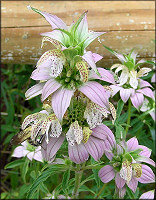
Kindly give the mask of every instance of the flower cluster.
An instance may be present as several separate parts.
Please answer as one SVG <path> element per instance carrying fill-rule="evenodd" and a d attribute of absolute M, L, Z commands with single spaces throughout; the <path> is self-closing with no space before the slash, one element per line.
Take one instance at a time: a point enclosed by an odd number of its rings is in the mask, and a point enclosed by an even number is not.
<path fill-rule="evenodd" d="M 68 148 L 68 156 L 70 160 L 77 164 L 83 163 L 88 160 L 90 154 L 97 162 L 105 154 L 109 161 L 109 165 L 106 165 L 100 169 L 99 176 L 103 183 L 107 183 L 115 178 L 116 192 L 119 198 L 124 198 L 126 191 L 126 185 L 135 193 L 138 183 L 153 183 L 155 179 L 153 171 L 146 163 L 155 167 L 154 161 L 150 158 L 151 152 L 146 146 L 139 145 L 136 136 L 127 141 L 123 140 L 117 142 L 113 132 L 103 123 L 104 119 L 109 117 L 112 121 L 113 126 L 116 120 L 116 110 L 110 100 L 119 90 L 122 101 L 125 103 L 130 99 L 134 107 L 143 112 L 148 111 L 154 119 L 154 111 L 155 102 L 151 84 L 140 78 L 147 75 L 152 69 L 139 67 L 147 61 L 142 60 L 136 62 L 137 52 L 131 51 L 129 55 L 125 55 L 119 54 L 107 47 L 105 48 L 118 57 L 122 64 L 116 64 L 111 67 L 111 71 L 105 69 L 96 67 L 96 63 L 103 58 L 101 55 L 86 50 L 87 46 L 105 32 L 94 32 L 88 30 L 87 15 L 87 11 L 82 14 L 78 21 L 68 26 L 60 19 L 57 16 L 41 11 L 29 6 L 28 8 L 43 16 L 50 24 L 53 30 L 50 32 L 40 34 L 43 36 L 41 47 L 47 42 L 50 42 L 55 48 L 45 52 L 38 61 L 35 69 L 30 78 L 38 82 L 26 91 L 25 95 L 27 100 L 35 97 L 41 94 L 41 100 L 43 104 L 43 109 L 39 112 L 29 115 L 25 118 L 21 126 L 22 134 L 26 133 L 27 139 L 25 136 L 22 145 L 16 148 L 12 156 L 17 157 L 27 156 L 30 160 L 34 159 L 42 162 L 46 161 L 54 164 L 57 151 L 61 148 L 62 144 L 67 144 Z M 28 143 L 29 139 L 39 147 L 35 147 Z M 54 194 L 48 194 L 47 198 L 54 199 Z M 58 198 L 66 198 L 60 195 Z"/>
<path fill-rule="evenodd" d="M 113 144 L 109 143 L 107 150 L 105 154 L 108 158 L 110 161 L 110 165 L 107 165 L 100 169 L 99 174 L 100 179 L 101 178 L 102 182 L 106 183 L 110 181 L 114 178 L 115 178 L 115 183 L 119 194 L 119 198 L 123 198 L 125 194 L 126 190 L 125 183 L 135 194 L 136 188 L 137 190 L 138 181 L 141 183 L 154 183 L 155 181 L 155 176 L 153 172 L 150 167 L 142 163 L 147 163 L 154 166 L 155 168 L 155 163 L 151 158 L 150 160 L 151 150 L 144 146 L 138 144 L 138 140 L 134 137 L 125 142 L 126 141 L 122 141 L 120 145 L 115 142 L 115 138 L 113 138 L 114 143 Z"/>

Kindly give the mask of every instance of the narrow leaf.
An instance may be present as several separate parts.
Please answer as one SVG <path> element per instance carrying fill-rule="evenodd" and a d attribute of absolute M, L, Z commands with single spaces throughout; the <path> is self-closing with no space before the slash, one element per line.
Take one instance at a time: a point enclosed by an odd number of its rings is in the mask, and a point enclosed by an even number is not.
<path fill-rule="evenodd" d="M 67 188 L 70 176 L 70 170 L 68 170 L 64 173 L 62 183 L 62 188 L 65 193 L 67 193 L 65 191 Z"/>
<path fill-rule="evenodd" d="M 13 161 L 9 163 L 7 165 L 6 164 L 4 169 L 7 169 L 16 167 L 21 165 L 24 164 L 24 160 L 17 160 Z"/>

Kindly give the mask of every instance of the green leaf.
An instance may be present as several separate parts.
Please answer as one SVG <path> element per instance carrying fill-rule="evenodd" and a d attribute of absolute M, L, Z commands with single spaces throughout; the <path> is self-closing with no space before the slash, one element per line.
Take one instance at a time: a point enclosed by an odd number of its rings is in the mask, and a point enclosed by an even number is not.
<path fill-rule="evenodd" d="M 100 179 L 98 175 L 99 170 L 95 169 L 92 169 L 94 176 L 97 186 L 97 190 L 100 186 Z M 91 156 L 91 164 L 93 164 L 97 163 Z"/>
<path fill-rule="evenodd" d="M 106 46 L 102 44 L 108 51 L 116 56 L 117 52 Z"/>
<path fill-rule="evenodd" d="M 69 36 L 71 43 L 73 43 L 74 37 L 73 39 L 73 35 L 69 32 L 63 29 L 57 28 L 53 30 L 58 30 L 64 33 L 68 36 Z"/>
<path fill-rule="evenodd" d="M 9 163 L 6 165 L 5 165 L 4 169 L 7 169 L 16 167 L 24 164 L 24 160 L 17 160 L 13 161 Z"/>
<path fill-rule="evenodd" d="M 76 23 L 72 26 L 71 31 L 71 32 L 75 38 L 75 33 L 79 25 L 84 17 L 88 11 L 85 11 L 80 17 Z"/>
<path fill-rule="evenodd" d="M 40 183 L 40 187 L 41 191 L 42 191 L 47 194 L 49 193 L 49 191 L 47 187 L 43 182 L 41 185 Z"/>
<path fill-rule="evenodd" d="M 36 178 L 36 174 L 35 170 L 34 170 L 30 172 L 30 176 L 34 179 Z"/>
<path fill-rule="evenodd" d="M 125 137 L 125 129 L 119 124 L 115 124 L 116 130 L 116 132 L 115 133 L 117 138 L 120 139 L 124 139 Z"/>
<path fill-rule="evenodd" d="M 26 183 L 26 179 L 25 179 L 28 169 L 29 163 L 29 159 L 26 158 L 22 169 L 22 178 L 24 182 L 25 183 Z"/>
<path fill-rule="evenodd" d="M 126 190 L 130 199 L 136 199 L 134 195 L 134 194 L 131 189 L 130 189 L 127 185 Z"/>
<path fill-rule="evenodd" d="M 85 185 L 83 184 L 89 181 L 94 180 L 94 175 L 93 174 L 87 178 L 80 183 L 80 186 Z"/>
<path fill-rule="evenodd" d="M 81 187 L 80 185 L 79 192 L 83 191 L 87 192 L 86 191 L 93 193 L 95 195 L 97 194 L 92 190 L 87 187 L 88 186 L 83 185 Z"/>
<path fill-rule="evenodd" d="M 65 191 L 67 188 L 70 176 L 70 170 L 68 170 L 64 173 L 62 183 L 62 188 L 65 194 L 67 192 Z"/>
<path fill-rule="evenodd" d="M 73 58 L 78 55 L 78 50 L 77 50 L 74 48 L 72 48 L 68 49 L 70 48 L 63 50 L 63 52 L 66 58 L 69 62 L 75 59 Z M 74 64 L 74 63 L 73 62 L 73 64 Z"/>
<path fill-rule="evenodd" d="M 36 191 L 41 183 L 42 183 L 49 177 L 53 174 L 58 173 L 62 171 L 65 171 L 66 169 L 67 168 L 63 165 L 60 164 L 56 165 L 52 165 L 47 169 L 41 173 L 42 174 L 38 176 L 33 182 L 30 189 L 27 194 L 27 198 L 30 199 L 31 199 L 33 195 Z"/>
<path fill-rule="evenodd" d="M 119 101 L 118 100 L 117 109 L 116 113 L 117 117 L 116 121 L 118 121 L 119 118 L 123 109 L 124 103 L 121 99 Z"/>

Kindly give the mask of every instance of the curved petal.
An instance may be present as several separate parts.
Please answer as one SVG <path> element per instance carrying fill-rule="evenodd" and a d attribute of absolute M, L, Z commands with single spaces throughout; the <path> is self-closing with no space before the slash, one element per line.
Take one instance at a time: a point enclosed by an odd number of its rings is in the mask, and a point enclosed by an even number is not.
<path fill-rule="evenodd" d="M 120 93 L 121 99 L 126 103 L 129 98 L 131 94 L 131 89 L 127 89 L 121 88 Z"/>
<path fill-rule="evenodd" d="M 139 92 L 145 95 L 146 96 L 147 96 L 153 99 L 155 98 L 153 92 L 150 88 L 143 88 L 136 91 Z"/>
<path fill-rule="evenodd" d="M 36 96 L 37 96 L 42 93 L 43 85 L 44 87 L 45 83 L 39 83 L 35 85 L 28 89 L 25 94 L 26 100 L 28 100 Z"/>
<path fill-rule="evenodd" d="M 67 30 L 68 28 L 64 22 L 59 18 L 55 15 L 50 14 L 46 12 L 41 11 L 30 6 L 28 6 L 28 9 L 31 9 L 37 13 L 38 13 L 44 17 L 50 24 L 52 27 L 52 29 L 58 28 Z"/>
<path fill-rule="evenodd" d="M 78 143 L 77 145 L 76 143 L 72 146 L 68 144 L 68 151 L 70 160 L 71 160 L 77 164 L 79 164 L 85 162 L 87 159 L 88 161 L 89 155 L 84 145 L 83 143 L 82 145 L 82 143 L 78 145 Z"/>
<path fill-rule="evenodd" d="M 79 88 L 79 92 L 80 91 L 85 95 L 92 101 L 97 104 L 103 107 L 108 107 L 109 109 L 109 106 L 108 97 L 106 92 L 102 85 L 94 81 L 89 81 Z"/>
<path fill-rule="evenodd" d="M 32 160 L 34 156 L 34 152 L 30 152 L 27 154 L 27 158 L 32 161 Z"/>
<path fill-rule="evenodd" d="M 115 176 L 115 172 L 113 167 L 109 165 L 105 165 L 107 166 L 102 167 L 99 172 L 98 174 L 100 178 L 103 183 L 107 183 L 112 180 Z"/>
<path fill-rule="evenodd" d="M 133 106 L 138 109 L 143 103 L 144 99 L 144 98 L 143 94 L 139 93 L 135 93 L 134 95 L 130 97 L 132 102 Z"/>
<path fill-rule="evenodd" d="M 74 91 L 70 90 L 64 88 L 64 89 L 61 88 L 59 89 L 53 94 L 52 99 L 52 105 L 54 112 L 59 120 L 60 121 L 61 121 L 66 111 L 70 104 L 71 99 L 74 93 Z"/>
<path fill-rule="evenodd" d="M 98 72 L 95 62 L 93 58 L 92 53 L 93 52 L 89 51 L 85 53 L 82 57 L 88 64 L 96 73 Z"/>
<path fill-rule="evenodd" d="M 41 150 L 42 155 L 44 160 L 49 161 L 51 161 L 61 146 L 65 138 L 66 137 L 62 135 L 58 138 L 50 137 L 48 144 L 47 145 L 46 138 L 44 140 L 41 147 L 42 147 Z"/>
<path fill-rule="evenodd" d="M 136 137 L 134 137 L 130 139 L 126 142 L 127 144 L 127 149 L 128 153 L 129 151 L 133 151 L 139 148 L 138 146 L 138 144 L 139 146 L 138 141 Z"/>
<path fill-rule="evenodd" d="M 89 33 L 87 38 L 84 43 L 84 49 L 93 41 L 98 37 L 103 34 L 107 32 L 93 32 L 93 31 Z"/>
<path fill-rule="evenodd" d="M 65 38 L 64 33 L 60 32 L 62 31 L 57 30 L 53 30 L 52 32 L 41 33 L 41 36 L 48 37 L 49 37 L 60 42 L 61 44 L 65 46 Z"/>
<path fill-rule="evenodd" d="M 147 76 L 148 74 L 152 69 L 150 68 L 141 68 L 137 74 L 137 77 Z"/>
<path fill-rule="evenodd" d="M 141 195 L 139 199 L 147 199 L 145 200 L 149 199 L 153 199 L 154 200 L 154 190 L 153 190 L 146 192 Z"/>
<path fill-rule="evenodd" d="M 127 68 L 124 68 L 122 71 L 122 72 L 119 78 L 119 84 L 120 82 L 119 86 L 120 86 L 126 83 L 128 79 L 129 73 Z"/>
<path fill-rule="evenodd" d="M 114 147 L 116 143 L 115 140 L 114 134 L 112 132 L 106 125 L 103 124 L 98 126 L 97 127 L 92 129 L 93 132 L 92 135 L 101 139 L 105 140 L 105 136 L 107 136 L 107 140 L 108 140 L 112 148 Z"/>
<path fill-rule="evenodd" d="M 123 188 L 119 189 L 116 187 L 116 190 L 118 194 L 120 199 L 124 199 L 123 198 L 125 195 L 126 191 L 126 187 L 124 186 Z"/>
<path fill-rule="evenodd" d="M 104 57 L 100 55 L 95 53 L 92 53 L 92 56 L 95 63 L 102 59 Z"/>
<path fill-rule="evenodd" d="M 88 28 L 87 17 L 86 12 L 83 18 L 78 26 L 76 31 L 79 38 L 79 41 L 82 42 L 86 37 L 88 33 Z"/>
<path fill-rule="evenodd" d="M 49 76 L 50 70 L 51 69 L 45 68 L 39 68 L 35 69 L 32 73 L 30 78 L 34 80 L 47 80 L 51 78 L 50 74 Z"/>
<path fill-rule="evenodd" d="M 92 70 L 89 72 L 89 79 L 97 79 L 105 81 L 111 83 L 115 84 L 114 76 L 111 74 L 111 72 L 103 68 L 97 68 L 98 72 L 100 73 L 101 77 L 99 76 Z"/>
<path fill-rule="evenodd" d="M 25 156 L 23 154 L 23 150 L 26 149 L 22 146 L 19 146 L 15 148 L 13 153 L 12 156 L 12 157 L 16 157 L 19 158 Z"/>
<path fill-rule="evenodd" d="M 87 142 L 87 143 L 84 144 L 84 145 L 86 148 L 88 152 L 94 159 L 94 160 L 98 161 L 102 156 L 104 152 L 104 148 L 103 141 L 94 137 L 91 135 Z"/>
<path fill-rule="evenodd" d="M 147 157 L 143 156 L 139 156 L 139 157 L 135 159 L 136 161 L 143 162 L 147 163 L 155 167 L 156 166 L 155 162 L 151 159 Z"/>
<path fill-rule="evenodd" d="M 113 91 L 112 96 L 113 97 L 119 90 L 120 92 L 121 87 L 116 85 L 111 85 L 108 87 L 112 88 Z"/>
<path fill-rule="evenodd" d="M 61 84 L 56 81 L 54 80 L 56 79 L 51 79 L 47 81 L 43 88 L 42 93 L 42 98 L 41 96 L 43 102 L 49 95 L 50 95 L 54 92 L 59 88 L 61 87 Z"/>
<path fill-rule="evenodd" d="M 132 177 L 129 183 L 127 183 L 128 187 L 135 193 L 138 185 L 138 180 L 136 178 Z"/>
<path fill-rule="evenodd" d="M 118 189 L 120 189 L 125 185 L 126 181 L 125 180 L 121 178 L 119 173 L 116 173 L 115 180 L 116 186 L 117 184 Z"/>
<path fill-rule="evenodd" d="M 145 146 L 141 145 L 138 145 L 138 149 L 139 148 L 143 149 L 143 151 L 141 151 L 139 155 L 147 157 L 150 157 L 151 155 L 151 150 Z"/>
<path fill-rule="evenodd" d="M 140 87 L 140 88 L 149 87 L 153 88 L 151 84 L 144 80 L 140 79 L 140 85 L 139 83 Z"/>
<path fill-rule="evenodd" d="M 155 181 L 155 176 L 152 170 L 149 166 L 145 165 L 142 165 L 142 174 L 140 178 L 137 178 L 137 180 L 141 183 L 154 183 Z"/>
<path fill-rule="evenodd" d="M 154 82 L 152 83 L 156 82 L 156 73 L 154 74 L 153 75 L 151 79 L 151 82 Z"/>

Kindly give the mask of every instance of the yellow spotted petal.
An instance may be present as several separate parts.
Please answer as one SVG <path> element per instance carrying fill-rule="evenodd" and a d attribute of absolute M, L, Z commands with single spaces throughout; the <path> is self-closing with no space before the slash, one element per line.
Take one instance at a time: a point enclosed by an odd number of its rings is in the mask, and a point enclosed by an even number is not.
<path fill-rule="evenodd" d="M 112 122 L 114 125 L 114 121 L 116 120 L 116 110 L 114 106 L 110 101 L 109 104 L 109 105 L 111 113 L 113 118 Z"/>
<path fill-rule="evenodd" d="M 140 77 L 148 75 L 148 71 L 149 72 L 152 70 L 149 68 L 141 68 L 137 74 L 137 77 Z"/>
<path fill-rule="evenodd" d="M 83 82 L 87 82 L 88 80 L 88 70 L 87 63 L 83 61 L 79 61 L 81 62 L 77 62 L 76 65 L 76 66 L 79 71 L 81 75 L 82 79 Z"/>
<path fill-rule="evenodd" d="M 79 126 L 78 121 L 74 121 L 76 122 L 72 123 L 71 127 L 73 128 L 74 132 L 75 139 L 78 145 L 79 144 L 80 144 L 83 138 L 82 128 L 83 127 Z"/>
<path fill-rule="evenodd" d="M 120 174 L 121 178 L 122 178 L 127 181 L 128 184 L 132 177 L 132 168 L 131 163 L 127 160 L 126 160 L 122 162 L 122 167 L 120 171 Z"/>
<path fill-rule="evenodd" d="M 41 57 L 37 63 L 37 67 L 43 63 L 43 62 L 49 58 L 51 58 L 52 61 L 54 59 L 57 60 L 55 59 L 59 60 L 59 61 L 62 66 L 65 62 L 65 57 L 61 50 L 57 49 L 53 49 L 53 50 L 46 51 Z"/>
<path fill-rule="evenodd" d="M 133 175 L 137 178 L 141 177 L 142 173 L 142 165 L 137 163 L 133 163 L 135 164 L 132 164 L 133 170 L 134 168 L 135 175 Z"/>
<path fill-rule="evenodd" d="M 61 43 L 60 42 L 56 40 L 46 36 L 47 37 L 43 37 L 42 41 L 41 48 L 44 46 L 44 42 L 48 42 L 47 41 L 52 43 L 57 49 L 61 49 Z"/>
<path fill-rule="evenodd" d="M 86 143 L 87 142 L 89 138 L 92 133 L 92 130 L 89 129 L 89 127 L 84 127 L 83 130 L 83 141 L 82 139 L 83 143 Z"/>

